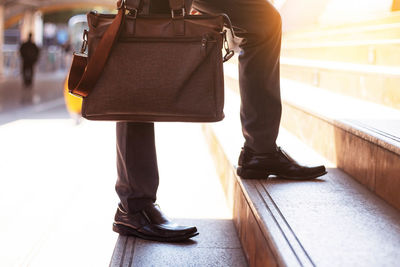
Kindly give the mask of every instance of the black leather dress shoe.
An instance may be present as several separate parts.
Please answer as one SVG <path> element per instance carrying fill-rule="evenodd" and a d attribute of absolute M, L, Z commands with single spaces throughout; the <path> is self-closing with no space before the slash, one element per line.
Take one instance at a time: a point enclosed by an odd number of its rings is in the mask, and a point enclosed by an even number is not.
<path fill-rule="evenodd" d="M 312 167 L 302 166 L 293 159 L 278 146 L 276 152 L 259 154 L 247 148 L 242 148 L 237 169 L 237 174 L 244 179 L 257 179 L 268 178 L 269 175 L 275 175 L 281 178 L 299 180 L 314 179 L 327 173 L 324 165 Z"/>
<path fill-rule="evenodd" d="M 157 205 L 153 204 L 148 206 L 144 209 L 134 214 L 130 214 L 123 210 L 123 209 L 119 204 L 115 217 L 112 230 L 122 235 L 126 235 L 135 236 L 143 239 L 167 242 L 174 242 L 183 241 L 195 236 L 198 235 L 197 228 L 193 227 L 180 226 L 168 220 Z"/>

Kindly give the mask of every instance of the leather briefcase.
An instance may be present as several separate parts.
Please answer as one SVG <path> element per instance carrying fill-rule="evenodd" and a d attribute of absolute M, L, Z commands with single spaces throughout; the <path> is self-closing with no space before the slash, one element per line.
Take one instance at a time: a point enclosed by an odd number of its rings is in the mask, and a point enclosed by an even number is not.
<path fill-rule="evenodd" d="M 75 54 L 69 77 L 68 85 L 71 93 L 83 97 L 82 116 L 90 120 L 103 120 L 149 122 L 163 121 L 202 122 L 215 122 L 223 119 L 224 91 L 223 70 L 222 63 L 234 54 L 229 48 L 223 24 L 230 26 L 230 22 L 226 15 L 187 15 L 185 11 L 184 0 L 169 0 L 171 14 L 145 15 L 140 13 L 142 6 L 140 0 L 126 0 L 118 2 L 118 15 L 91 13 L 87 15 L 89 30 L 85 35 L 81 53 Z M 83 55 L 87 45 L 89 55 Z M 226 51 L 226 56 L 222 56 L 223 47 Z"/>

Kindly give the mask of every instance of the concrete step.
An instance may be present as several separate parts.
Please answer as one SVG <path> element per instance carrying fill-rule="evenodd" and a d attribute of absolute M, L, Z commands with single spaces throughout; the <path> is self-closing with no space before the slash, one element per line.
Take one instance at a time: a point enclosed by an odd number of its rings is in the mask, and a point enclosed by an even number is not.
<path fill-rule="evenodd" d="M 400 159 L 400 111 L 390 108 L 335 93 L 305 84 L 284 79 L 281 79 L 283 106 L 282 125 L 291 132 L 319 153 L 337 165 L 337 167 L 346 172 L 363 185 L 395 207 L 400 209 Z M 237 91 L 237 69 L 231 65 L 225 67 L 226 79 L 226 84 Z"/>
<path fill-rule="evenodd" d="M 238 267 L 244 267 L 248 266 L 234 227 L 231 219 L 227 220 L 205 219 L 175 219 L 176 222 L 186 225 L 196 225 L 200 233 L 200 235 L 191 241 L 176 243 L 151 242 L 130 236 L 119 236 L 115 246 L 112 258 L 109 267 L 135 267 L 160 266 L 164 267 L 187 266 L 196 266 L 201 267 L 205 266 Z"/>
<path fill-rule="evenodd" d="M 317 41 L 311 40 L 299 42 L 290 42 L 284 39 L 282 45 L 282 57 L 289 58 L 296 58 L 329 61 L 371 65 L 386 66 L 390 67 L 398 66 L 400 61 L 400 39 L 367 40 L 331 41 Z"/>
<path fill-rule="evenodd" d="M 400 30 L 400 15 L 398 11 L 390 14 L 385 14 L 377 18 L 334 26 L 316 28 L 302 31 L 288 32 L 284 34 L 282 45 L 281 72 L 283 77 L 334 91 L 335 92 L 351 96 L 384 105 L 400 109 L 400 93 L 398 89 L 400 85 Z"/>
<path fill-rule="evenodd" d="M 310 41 L 319 43 L 322 42 L 330 42 L 364 40 L 388 40 L 399 39 L 400 35 L 399 29 L 400 21 L 400 12 L 393 12 L 391 13 L 383 14 L 379 17 L 366 19 L 344 24 L 317 27 L 289 32 L 285 32 L 284 35 L 285 42 L 293 44 L 305 43 L 307 42 L 312 45 Z"/>
<path fill-rule="evenodd" d="M 272 178 L 265 180 L 243 180 L 236 175 L 235 166 L 243 140 L 240 129 L 239 112 L 239 95 L 227 89 L 225 110 L 226 118 L 222 123 L 204 125 L 204 132 L 207 138 L 227 200 L 232 211 L 236 228 L 250 266 L 397 266 L 400 259 L 398 247 L 400 243 L 400 212 L 392 207 L 342 171 L 334 167 L 297 138 L 285 130 L 281 129 L 278 144 L 283 146 L 289 153 L 302 162 L 312 163 L 325 163 L 328 167 L 328 174 L 319 179 L 311 181 L 295 182 Z"/>
<path fill-rule="evenodd" d="M 334 27 L 328 27 L 315 29 L 307 31 L 302 31 L 285 33 L 283 37 L 282 48 L 282 56 L 290 58 L 302 58 L 318 60 L 344 62 L 359 64 L 365 64 L 387 66 L 398 66 L 399 59 L 400 39 L 399 31 L 400 25 L 400 15 L 395 16 L 390 16 L 385 20 L 376 20 L 342 25 Z"/>
<path fill-rule="evenodd" d="M 196 225 L 199 235 L 186 242 L 172 243 L 153 242 L 131 237 L 120 236 L 116 243 L 110 266 L 115 267 L 125 266 L 129 267 L 166 266 L 209 266 L 244 267 L 248 266 L 229 211 L 224 196 L 223 190 L 220 184 L 206 143 L 203 136 L 200 124 L 168 123 L 157 123 L 156 128 L 157 152 L 158 164 L 160 175 L 160 184 L 157 196 L 157 201 L 160 205 L 163 212 L 175 221 L 183 225 Z"/>
<path fill-rule="evenodd" d="M 341 62 L 320 60 L 297 58 L 281 58 L 281 76 L 285 78 L 297 81 L 336 92 L 342 94 L 384 105 L 395 108 L 400 109 L 400 92 L 398 89 L 400 85 L 400 66 L 382 66 Z"/>

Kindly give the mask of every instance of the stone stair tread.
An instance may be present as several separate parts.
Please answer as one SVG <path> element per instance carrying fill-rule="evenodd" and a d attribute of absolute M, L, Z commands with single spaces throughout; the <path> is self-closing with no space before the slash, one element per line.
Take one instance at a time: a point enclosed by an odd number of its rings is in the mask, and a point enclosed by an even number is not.
<path fill-rule="evenodd" d="M 400 155 L 400 110 L 367 101 L 350 96 L 342 95 L 329 90 L 285 78 L 281 78 L 281 95 L 284 102 L 325 120 L 341 128 L 397 154 Z M 225 64 L 224 71 L 228 79 L 228 84 L 230 84 L 229 79 L 234 82 L 238 79 L 237 66 L 234 64 Z M 237 91 L 237 87 L 232 89 Z"/>
<path fill-rule="evenodd" d="M 367 64 L 363 64 L 347 62 L 326 60 L 307 59 L 303 58 L 289 57 L 281 57 L 281 64 L 284 65 L 296 66 L 306 68 L 313 68 L 318 69 L 331 70 L 341 72 L 350 72 L 368 74 L 377 74 L 391 76 L 397 77 L 400 73 L 400 68 L 396 66 L 386 66 Z"/>
<path fill-rule="evenodd" d="M 294 104 L 294 105 L 306 107 L 310 111 L 324 114 L 326 117 L 334 119 L 351 119 L 355 120 L 359 119 L 363 120 L 368 119 L 389 119 L 396 120 L 400 119 L 400 111 L 392 108 L 354 98 L 349 96 L 341 95 L 325 89 L 294 81 L 287 79 L 281 79 L 282 95 L 283 100 Z"/>
<path fill-rule="evenodd" d="M 328 121 L 344 129 L 400 155 L 400 111 L 396 109 L 349 96 L 339 94 L 328 90 L 285 78 L 281 78 L 281 93 L 283 101 L 293 106 L 299 107 L 303 110 Z M 225 64 L 224 69 L 225 75 L 234 80 L 238 79 L 237 64 Z M 238 88 L 231 88 L 235 90 Z"/>
<path fill-rule="evenodd" d="M 214 132 L 216 132 L 218 136 L 223 136 L 220 141 L 223 145 L 227 156 L 231 162 L 236 164 L 240 150 L 244 143 L 244 139 L 241 133 L 241 125 L 238 120 L 239 116 L 239 112 L 238 108 L 240 105 L 240 99 L 238 95 L 231 90 L 226 90 L 226 101 L 224 111 L 226 113 L 226 117 L 223 122 L 214 124 L 212 124 Z M 306 164 L 324 164 L 332 167 L 332 163 L 320 155 L 303 143 L 301 143 L 298 139 L 283 128 L 280 128 L 277 144 L 281 146 L 298 160 L 298 162 Z M 304 151 L 308 151 L 304 157 L 303 153 Z M 225 130 L 229 128 L 229 133 Z"/>
<path fill-rule="evenodd" d="M 342 171 L 331 166 L 326 175 L 319 179 L 312 181 L 299 182 L 289 181 L 273 178 L 266 180 L 243 180 L 237 177 L 249 205 L 265 235 L 277 249 L 284 262 L 288 259 L 288 265 L 347 266 L 396 266 L 400 260 L 400 212 L 392 207 Z M 222 122 L 211 126 L 220 145 L 231 164 L 232 172 L 237 160 L 239 148 L 243 143 L 243 139 L 240 135 L 239 106 L 239 95 L 228 90 L 226 96 L 226 119 Z M 281 130 L 278 143 L 298 160 L 318 163 L 330 164 L 285 130 Z M 284 249 L 286 244 L 291 250 Z M 293 261 L 293 256 L 299 262 Z"/>
<path fill-rule="evenodd" d="M 301 109 L 323 118 L 347 130 L 372 142 L 376 143 L 393 152 L 400 154 L 400 111 L 392 108 L 383 106 L 378 104 L 335 93 L 331 91 L 287 79 L 281 79 L 282 91 L 282 97 L 285 102 L 296 107 L 301 107 Z"/>
<path fill-rule="evenodd" d="M 309 40 L 311 38 L 314 40 L 321 40 L 325 41 L 332 40 L 359 40 L 370 39 L 377 40 L 390 38 L 392 36 L 398 36 L 398 32 L 396 30 L 398 27 L 400 19 L 399 12 L 395 13 L 390 13 L 384 14 L 382 18 L 372 19 L 372 18 L 365 20 L 364 15 L 362 21 L 358 21 L 350 22 L 338 25 L 315 27 L 303 30 L 290 31 L 284 32 L 284 37 L 286 40 L 299 43 L 300 42 Z M 391 35 L 380 35 L 378 34 L 383 31 L 391 33 Z M 355 35 L 360 38 L 354 38 Z M 370 37 L 374 35 L 374 39 Z"/>

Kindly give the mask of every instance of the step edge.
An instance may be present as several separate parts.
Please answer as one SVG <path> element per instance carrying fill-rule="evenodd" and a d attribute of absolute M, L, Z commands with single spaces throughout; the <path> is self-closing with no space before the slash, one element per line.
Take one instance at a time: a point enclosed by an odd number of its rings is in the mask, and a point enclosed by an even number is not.
<path fill-rule="evenodd" d="M 330 118 L 321 114 L 320 114 L 315 111 L 302 106 L 287 100 L 283 100 L 282 102 L 294 108 L 304 112 L 308 114 L 326 122 L 330 124 L 354 135 L 368 142 L 378 146 L 384 149 L 392 152 L 400 156 L 400 142 L 382 134 L 380 131 L 375 131 L 369 127 L 362 126 L 361 123 L 359 124 L 343 119 L 344 120 Z"/>
<path fill-rule="evenodd" d="M 253 215 L 259 227 L 268 243 L 273 246 L 272 248 L 275 256 L 279 263 L 280 262 L 279 266 L 294 266 L 293 263 L 297 266 L 315 266 L 312 260 L 309 256 L 300 242 L 296 237 L 296 239 L 300 246 L 304 251 L 309 261 L 301 262 L 299 257 L 294 250 L 291 243 L 290 244 L 284 232 L 280 231 L 278 233 L 271 231 L 267 228 L 264 220 L 260 214 L 253 200 L 248 191 L 249 191 L 247 187 L 251 185 L 245 185 L 241 179 L 241 178 L 237 176 L 235 167 L 232 163 L 227 156 L 225 151 L 222 145 L 219 140 L 218 136 L 210 125 L 203 124 L 203 132 L 206 136 L 207 139 L 212 138 L 223 153 L 224 159 L 229 165 L 229 172 L 231 172 L 243 195 L 244 195 L 246 203 Z M 298 262 L 293 262 L 293 260 L 287 261 L 288 256 L 282 255 L 282 249 L 278 249 L 277 239 L 284 238 L 288 247 L 286 250 L 289 250 L 294 254 L 289 256 L 296 258 Z M 276 226 L 280 227 L 276 220 L 276 219 L 270 210 L 269 206 L 265 204 L 265 206 L 268 210 L 271 217 L 275 222 Z M 212 145 L 210 141 L 208 141 L 208 145 L 211 147 Z M 304 259 L 304 255 L 300 258 Z M 229 196 L 225 195 L 226 199 Z M 259 194 L 259 192 L 255 187 L 255 191 L 256 189 Z M 260 196 L 261 200 L 263 198 Z M 210 135 L 211 137 L 207 136 Z M 212 156 L 216 157 L 215 155 Z"/>
<path fill-rule="evenodd" d="M 304 49 L 323 48 L 330 47 L 334 48 L 339 47 L 355 47 L 359 46 L 384 45 L 396 45 L 400 44 L 400 39 L 396 38 L 397 39 L 391 39 L 371 40 L 367 39 L 367 40 L 354 40 L 335 41 L 315 42 L 311 43 L 304 41 L 296 41 L 298 42 L 287 40 L 283 40 L 282 50 L 299 49 Z"/>
<path fill-rule="evenodd" d="M 322 28 L 300 32 L 287 32 L 283 33 L 283 37 L 290 40 L 303 39 L 308 39 L 312 37 L 316 37 L 319 38 L 329 36 L 342 35 L 358 33 L 363 33 L 367 32 L 376 31 L 396 29 L 400 28 L 400 22 L 394 22 L 390 23 L 380 23 L 369 25 L 358 25 L 360 26 L 349 24 L 349 26 L 340 26 L 343 28 Z"/>
<path fill-rule="evenodd" d="M 246 200 L 251 208 L 252 212 L 257 219 L 257 223 L 262 230 L 264 234 L 270 236 L 274 239 L 273 235 L 273 231 L 268 231 L 265 220 L 261 217 L 264 217 L 258 212 L 258 208 L 266 208 L 271 217 L 275 222 L 279 229 L 282 236 L 286 241 L 291 250 L 292 250 L 293 254 L 302 266 L 313 266 L 314 264 L 312 260 L 302 244 L 297 237 L 294 232 L 290 233 L 282 229 L 283 225 L 279 223 L 277 217 L 276 212 L 280 212 L 278 207 L 273 208 L 273 205 L 269 205 L 262 196 L 262 194 L 255 184 L 251 181 L 250 183 L 254 188 L 257 192 L 258 196 L 262 199 L 263 203 L 263 207 L 258 207 L 254 204 L 254 200 L 252 196 L 251 197 L 247 186 L 243 182 L 243 180 L 236 174 L 236 170 L 233 164 L 230 162 L 231 169 L 234 173 L 234 177 L 240 186 L 242 191 L 246 198 Z M 288 240 L 293 238 L 297 241 L 291 242 Z M 290 239 L 289 235 L 294 235 Z M 274 212 L 275 208 L 279 211 Z M 299 250 L 303 250 L 298 253 Z M 298 255 L 302 253 L 304 255 Z M 301 259 L 307 259 L 302 261 Z M 282 217 L 285 222 L 286 220 Z M 266 191 L 267 195 L 269 193 Z M 273 201 L 271 197 L 272 203 Z"/>
<path fill-rule="evenodd" d="M 355 135 L 363 139 L 384 149 L 392 152 L 400 156 L 400 141 L 399 143 L 400 138 L 396 139 L 388 137 L 387 135 L 393 136 L 389 134 L 382 135 L 382 132 L 376 129 L 374 130 L 369 127 L 363 127 L 347 120 L 334 119 L 319 113 L 313 110 L 290 101 L 282 98 L 282 102 L 291 106 L 292 107 L 307 113 L 326 122 L 335 126 L 345 131 Z M 232 75 L 231 71 L 227 71 L 225 74 L 228 78 L 237 81 L 238 75 Z M 228 88 L 237 94 L 239 94 L 238 88 Z M 295 82 L 308 86 L 310 85 L 296 81 Z M 334 95 L 336 93 L 330 92 Z"/>
<path fill-rule="evenodd" d="M 360 73 L 372 75 L 379 75 L 392 76 L 396 78 L 400 77 L 400 67 L 395 67 L 383 65 L 372 65 L 352 63 L 337 61 L 313 60 L 302 58 L 285 57 L 281 57 L 280 64 L 283 66 L 302 67 L 300 68 L 314 69 L 329 70 L 341 73 L 341 72 L 352 73 Z"/>

